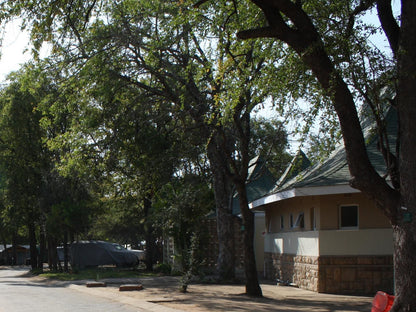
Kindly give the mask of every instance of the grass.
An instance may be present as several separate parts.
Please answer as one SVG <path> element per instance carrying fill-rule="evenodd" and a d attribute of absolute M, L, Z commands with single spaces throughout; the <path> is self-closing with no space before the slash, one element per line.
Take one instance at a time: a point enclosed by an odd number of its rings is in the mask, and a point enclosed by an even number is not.
<path fill-rule="evenodd" d="M 153 276 L 159 275 L 152 272 L 148 272 L 140 270 L 130 269 L 108 268 L 96 268 L 94 269 L 90 269 L 80 270 L 72 272 L 44 272 L 39 274 L 39 276 L 62 281 L 90 280 L 97 280 L 109 278 L 133 278 Z"/>

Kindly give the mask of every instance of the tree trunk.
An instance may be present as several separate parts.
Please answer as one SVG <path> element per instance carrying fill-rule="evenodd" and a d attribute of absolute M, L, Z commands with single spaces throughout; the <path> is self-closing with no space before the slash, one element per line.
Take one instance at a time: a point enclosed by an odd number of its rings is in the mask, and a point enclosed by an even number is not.
<path fill-rule="evenodd" d="M 409 223 L 403 223 L 399 225 L 393 226 L 394 240 L 394 264 L 395 286 L 395 298 L 394 305 L 391 310 L 391 312 L 409 312 L 415 310 L 416 300 L 416 291 L 415 287 L 416 275 L 415 265 L 416 261 L 416 255 L 415 222 L 413 221 Z"/>
<path fill-rule="evenodd" d="M 41 225 L 39 244 L 40 244 L 38 262 L 38 268 L 42 270 L 43 270 L 43 263 L 45 258 L 46 252 L 46 232 L 43 225 L 42 227 Z"/>
<path fill-rule="evenodd" d="M 7 244 L 5 240 L 3 240 L 3 248 L 4 246 L 3 258 L 4 264 L 8 264 L 7 261 L 7 257 L 8 253 L 7 248 Z"/>
<path fill-rule="evenodd" d="M 36 233 L 35 224 L 31 221 L 29 221 L 28 227 L 29 233 L 30 253 L 30 263 L 32 270 L 35 270 L 37 267 L 37 261 L 38 255 L 37 246 Z"/>
<path fill-rule="evenodd" d="M 416 272 L 415 268 L 416 260 L 416 160 L 415 156 L 416 150 L 416 79 L 415 75 L 416 71 L 416 1 L 412 0 L 402 0 L 402 8 L 401 41 L 398 55 L 399 71 L 398 105 L 400 124 L 400 175 L 401 183 L 400 187 L 401 199 L 401 215 L 397 224 L 393 226 L 394 234 L 394 258 L 395 280 L 395 293 L 396 297 L 392 312 L 401 311 L 416 311 Z"/>
<path fill-rule="evenodd" d="M 236 185 L 239 197 L 239 203 L 243 221 L 243 225 L 242 232 L 243 230 L 244 259 L 244 263 L 246 282 L 246 294 L 250 296 L 258 297 L 262 297 L 262 291 L 258 280 L 254 248 L 254 230 L 255 226 L 254 219 L 254 213 L 249 209 L 247 197 L 246 186 L 245 181 L 238 184 L 240 185 Z"/>
<path fill-rule="evenodd" d="M 146 249 L 145 258 L 146 270 L 151 271 L 153 271 L 154 256 L 155 250 L 155 240 L 153 232 L 153 226 L 151 221 L 150 220 L 150 213 L 152 202 L 147 196 L 144 200 L 144 212 L 146 220 L 146 226 L 145 230 L 146 234 L 145 238 L 146 242 Z"/>
<path fill-rule="evenodd" d="M 216 207 L 216 212 L 218 244 L 217 272 L 220 278 L 224 280 L 231 280 L 235 278 L 235 244 L 233 220 L 231 201 L 231 191 L 232 187 L 231 180 L 222 168 L 220 151 L 216 141 L 215 136 L 208 144 L 208 156 L 213 177 L 214 190 Z"/>
<path fill-rule="evenodd" d="M 47 236 L 48 252 L 48 263 L 49 269 L 53 271 L 57 271 L 58 270 L 57 261 L 56 256 L 55 258 L 56 244 L 54 243 L 54 239 L 48 234 Z"/>
<path fill-rule="evenodd" d="M 69 258 L 68 238 L 68 231 L 64 231 L 63 249 L 64 253 L 64 272 L 69 272 L 68 262 Z M 58 256 L 58 261 L 60 262 L 59 258 Z"/>
<path fill-rule="evenodd" d="M 13 266 L 17 264 L 17 251 L 16 246 L 17 248 L 17 241 L 16 243 L 17 237 L 17 233 L 15 232 L 13 232 L 12 241 L 12 252 L 11 265 Z"/>

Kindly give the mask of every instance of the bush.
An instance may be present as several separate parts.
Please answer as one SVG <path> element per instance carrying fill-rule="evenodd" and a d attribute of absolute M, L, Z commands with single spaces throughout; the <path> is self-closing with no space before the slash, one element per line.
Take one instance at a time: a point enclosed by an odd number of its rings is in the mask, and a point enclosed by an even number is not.
<path fill-rule="evenodd" d="M 157 273 L 161 273 L 166 275 L 170 275 L 172 271 L 172 269 L 171 265 L 164 263 L 160 263 L 155 266 L 154 271 Z"/>

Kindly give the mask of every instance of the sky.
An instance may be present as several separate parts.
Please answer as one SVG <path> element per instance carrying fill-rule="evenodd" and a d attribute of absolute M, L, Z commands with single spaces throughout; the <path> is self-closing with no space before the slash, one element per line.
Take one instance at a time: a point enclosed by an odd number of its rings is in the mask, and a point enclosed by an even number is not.
<path fill-rule="evenodd" d="M 18 70 L 22 64 L 30 60 L 31 56 L 30 54 L 29 37 L 27 33 L 21 31 L 19 25 L 18 21 L 12 21 L 10 24 L 6 25 L 3 36 L 3 40 L 1 48 L 0 69 L 0 83 L 4 82 L 7 75 L 12 71 Z M 25 52 L 26 48 L 28 50 Z"/>

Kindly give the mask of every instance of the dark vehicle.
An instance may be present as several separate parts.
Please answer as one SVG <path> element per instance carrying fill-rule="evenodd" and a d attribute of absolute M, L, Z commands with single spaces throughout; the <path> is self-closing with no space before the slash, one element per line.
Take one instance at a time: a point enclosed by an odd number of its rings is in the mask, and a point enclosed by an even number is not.
<path fill-rule="evenodd" d="M 106 265 L 114 265 L 118 267 L 133 267 L 139 263 L 139 257 L 133 252 L 126 249 L 119 244 L 100 241 L 81 241 L 79 242 L 74 242 L 71 246 L 70 255 L 71 253 L 71 266 L 74 268 L 81 268 L 94 267 Z"/>

